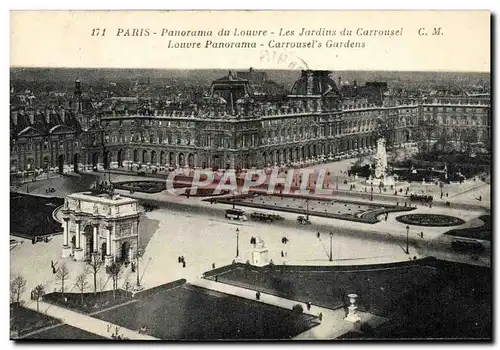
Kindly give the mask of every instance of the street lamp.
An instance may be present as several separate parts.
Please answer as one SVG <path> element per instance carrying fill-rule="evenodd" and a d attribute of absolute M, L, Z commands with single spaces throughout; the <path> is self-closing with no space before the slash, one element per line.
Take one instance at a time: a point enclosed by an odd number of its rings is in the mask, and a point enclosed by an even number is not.
<path fill-rule="evenodd" d="M 406 227 L 407 234 L 406 245 L 406 254 L 409 254 L 409 232 L 410 228 L 408 224 Z"/>
<path fill-rule="evenodd" d="M 240 257 L 239 256 L 239 228 L 237 228 L 236 231 L 237 240 L 236 245 L 236 258 Z"/>
<path fill-rule="evenodd" d="M 330 262 L 333 261 L 332 246 L 333 233 L 331 230 L 329 234 L 330 238 L 330 253 L 329 260 Z"/>

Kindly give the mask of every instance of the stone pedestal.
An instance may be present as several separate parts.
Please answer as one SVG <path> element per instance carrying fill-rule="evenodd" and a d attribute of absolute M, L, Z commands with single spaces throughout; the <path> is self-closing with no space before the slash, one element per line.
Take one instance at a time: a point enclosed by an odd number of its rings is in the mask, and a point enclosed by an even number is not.
<path fill-rule="evenodd" d="M 84 253 L 82 248 L 79 248 L 74 250 L 74 258 L 76 261 L 80 261 L 84 260 Z"/>
<path fill-rule="evenodd" d="M 252 254 L 252 265 L 259 266 L 264 266 L 268 264 L 269 262 L 268 248 L 266 247 L 257 247 L 253 249 Z"/>
<path fill-rule="evenodd" d="M 67 245 L 68 246 L 63 246 L 62 251 L 62 253 L 61 257 L 64 258 L 69 258 L 72 252 L 72 250 L 71 246 Z"/>
<path fill-rule="evenodd" d="M 349 294 L 348 296 L 350 300 L 351 305 L 348 308 L 348 313 L 347 317 L 344 318 L 344 320 L 349 322 L 354 323 L 361 321 L 361 319 L 357 313 L 357 307 L 355 304 L 356 298 L 358 297 L 357 294 Z"/>

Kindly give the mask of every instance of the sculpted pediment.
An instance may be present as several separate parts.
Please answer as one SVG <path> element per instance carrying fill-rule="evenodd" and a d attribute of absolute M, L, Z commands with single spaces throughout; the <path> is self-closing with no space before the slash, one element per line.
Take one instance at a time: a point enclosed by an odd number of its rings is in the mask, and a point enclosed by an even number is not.
<path fill-rule="evenodd" d="M 43 133 L 34 128 L 30 126 L 27 127 L 18 133 L 18 136 L 28 137 L 43 136 Z"/>
<path fill-rule="evenodd" d="M 71 128 L 65 125 L 57 125 L 53 127 L 49 130 L 50 135 L 51 134 L 61 134 L 74 133 L 74 130 Z"/>

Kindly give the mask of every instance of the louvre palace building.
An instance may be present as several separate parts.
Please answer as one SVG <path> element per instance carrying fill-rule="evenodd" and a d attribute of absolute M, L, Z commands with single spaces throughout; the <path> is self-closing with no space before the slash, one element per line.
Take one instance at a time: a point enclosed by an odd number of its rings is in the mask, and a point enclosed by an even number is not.
<path fill-rule="evenodd" d="M 340 78 L 333 79 L 330 71 L 318 70 L 304 70 L 289 92 L 264 94 L 257 89 L 254 80 L 263 79 L 259 72 L 246 72 L 230 73 L 212 82 L 209 92 L 195 103 L 167 105 L 136 97 L 115 97 L 99 103 L 91 103 L 83 97 L 80 81 L 76 80 L 71 103 L 61 106 L 47 104 L 44 108 L 29 106 L 11 107 L 10 125 L 11 143 L 11 174 L 23 175 L 50 172 L 62 173 L 120 168 L 125 170 L 187 168 L 247 169 L 280 166 L 297 166 L 328 161 L 374 152 L 378 136 L 382 131 L 390 144 L 400 146 L 413 143 L 422 131 L 422 125 L 432 126 L 430 138 L 438 139 L 439 135 L 433 133 L 444 129 L 450 140 L 458 143 L 465 138 L 479 145 L 489 145 L 491 116 L 489 96 L 460 96 L 386 100 L 387 83 L 369 82 L 363 86 L 343 85 Z"/>

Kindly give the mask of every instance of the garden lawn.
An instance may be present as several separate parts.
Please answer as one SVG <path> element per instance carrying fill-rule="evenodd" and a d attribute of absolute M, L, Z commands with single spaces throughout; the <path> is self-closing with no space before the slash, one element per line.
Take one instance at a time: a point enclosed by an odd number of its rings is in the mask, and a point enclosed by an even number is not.
<path fill-rule="evenodd" d="M 53 219 L 52 214 L 56 208 L 64 204 L 64 200 L 60 198 L 48 198 L 22 194 L 10 193 L 10 234 L 31 239 L 32 237 L 62 232 L 62 227 L 60 223 Z"/>
<path fill-rule="evenodd" d="M 120 307 L 93 316 L 137 331 L 142 327 L 147 327 L 147 333 L 155 337 L 165 340 L 179 340 L 256 339 L 285 339 L 290 338 L 318 324 L 317 318 L 304 314 L 295 314 L 291 311 L 268 305 L 188 285 L 183 286 L 141 298 L 139 302 Z"/>

